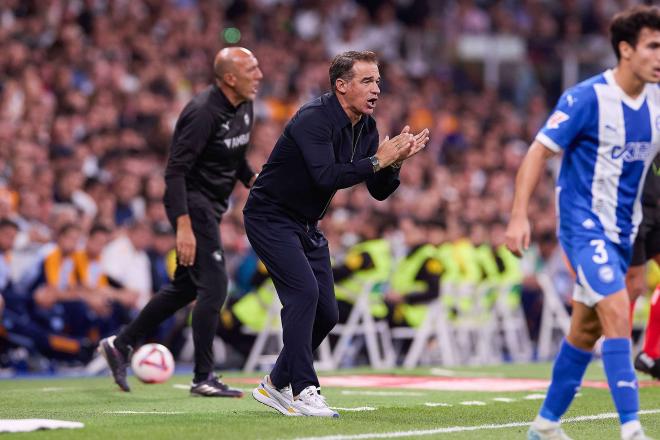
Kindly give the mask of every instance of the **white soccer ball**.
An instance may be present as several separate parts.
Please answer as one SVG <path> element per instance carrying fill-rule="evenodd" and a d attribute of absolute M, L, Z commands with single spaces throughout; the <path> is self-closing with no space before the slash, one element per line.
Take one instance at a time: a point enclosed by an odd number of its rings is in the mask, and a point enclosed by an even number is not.
<path fill-rule="evenodd" d="M 151 343 L 141 346 L 133 355 L 131 361 L 131 365 L 133 372 L 138 379 L 145 383 L 162 383 L 168 380 L 173 374 L 175 364 L 172 354 L 165 346 L 155 343 Z"/>

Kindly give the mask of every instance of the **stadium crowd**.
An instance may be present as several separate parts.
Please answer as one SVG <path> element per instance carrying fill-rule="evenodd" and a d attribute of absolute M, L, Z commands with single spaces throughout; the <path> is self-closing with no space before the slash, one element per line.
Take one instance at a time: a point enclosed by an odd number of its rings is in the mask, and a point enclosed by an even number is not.
<path fill-rule="evenodd" d="M 248 157 L 253 169 L 260 170 L 290 114 L 304 102 L 328 90 L 327 61 L 340 51 L 370 49 L 379 54 L 383 79 L 376 117 L 381 138 L 409 124 L 414 132 L 431 126 L 431 144 L 401 171 L 401 187 L 385 203 L 370 199 L 363 185 L 337 195 L 321 224 L 337 262 L 353 245 L 380 234 L 389 241 L 395 261 L 408 254 L 410 246 L 428 240 L 435 245 L 467 239 L 473 244 L 500 245 L 512 199 L 514 176 L 529 143 L 543 123 L 562 86 L 562 69 L 568 56 L 578 60 L 581 78 L 614 64 L 605 30 L 611 16 L 634 1 L 454 0 L 360 0 L 248 0 L 244 1 L 196 0 L 6 0 L 0 7 L 0 94 L 0 285 L 4 299 L 0 339 L 5 355 L 19 345 L 49 358 L 87 362 L 99 337 L 113 333 L 166 282 L 174 264 L 174 238 L 162 206 L 164 165 L 176 117 L 190 97 L 211 82 L 213 55 L 223 46 L 239 42 L 257 55 L 264 76 L 255 107 L 256 121 Z M 530 211 L 538 244 L 524 264 L 523 294 L 531 316 L 538 316 L 540 291 L 533 275 L 542 265 L 551 266 L 559 293 L 567 302 L 572 280 L 562 267 L 554 238 L 554 198 L 551 179 L 543 179 Z M 243 231 L 242 212 L 248 190 L 237 186 L 220 231 L 236 297 L 249 290 L 255 260 Z M 525 42 L 525 57 L 511 64 L 500 64 L 497 85 L 483 80 L 483 63 L 461 58 L 456 48 L 464 35 L 509 35 Z M 161 340 L 185 323 L 185 318 L 169 322 L 155 338 Z M 12 365 L 12 359 L 3 358 L 1 364 Z"/>

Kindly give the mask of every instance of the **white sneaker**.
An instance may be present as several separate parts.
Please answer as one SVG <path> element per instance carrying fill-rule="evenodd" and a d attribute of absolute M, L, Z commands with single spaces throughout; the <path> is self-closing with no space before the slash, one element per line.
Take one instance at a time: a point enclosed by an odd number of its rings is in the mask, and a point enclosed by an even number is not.
<path fill-rule="evenodd" d="M 298 399 L 293 401 L 291 404 L 295 410 L 306 416 L 313 416 L 338 418 L 340 414 L 328 407 L 324 396 L 320 395 L 316 387 L 312 385 L 307 387 L 299 394 Z"/>
<path fill-rule="evenodd" d="M 532 422 L 527 433 L 527 440 L 572 440 L 561 428 L 559 422 L 553 422 L 539 416 Z"/>
<path fill-rule="evenodd" d="M 652 440 L 646 436 L 638 419 L 626 423 L 621 426 L 621 436 L 622 440 Z"/>
<path fill-rule="evenodd" d="M 269 384 L 269 377 L 267 374 L 263 379 L 258 387 L 253 390 L 252 395 L 257 401 L 274 409 L 287 416 L 299 416 L 303 415 L 292 406 L 293 398 L 292 392 L 290 386 L 284 388 L 279 390 L 273 386 Z"/>

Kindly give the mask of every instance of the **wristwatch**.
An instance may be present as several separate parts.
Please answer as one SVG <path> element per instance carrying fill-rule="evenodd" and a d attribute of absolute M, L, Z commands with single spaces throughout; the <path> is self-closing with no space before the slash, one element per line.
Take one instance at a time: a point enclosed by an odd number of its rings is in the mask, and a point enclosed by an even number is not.
<path fill-rule="evenodd" d="M 376 155 L 375 155 L 368 157 L 372 165 L 374 173 L 378 172 L 381 168 L 379 161 Z"/>

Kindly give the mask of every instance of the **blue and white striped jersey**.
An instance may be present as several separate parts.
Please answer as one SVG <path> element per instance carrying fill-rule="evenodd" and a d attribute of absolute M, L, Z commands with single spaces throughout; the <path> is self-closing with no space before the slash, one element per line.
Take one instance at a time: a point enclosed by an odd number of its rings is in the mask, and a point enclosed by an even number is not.
<path fill-rule="evenodd" d="M 567 90 L 560 99 L 554 111 L 535 139 L 550 149 L 558 152 L 564 150 L 556 191 L 558 215 L 558 229 L 560 238 L 569 239 L 577 237 L 605 236 L 612 242 L 629 248 L 634 240 L 642 216 L 640 200 L 641 190 L 646 173 L 660 145 L 660 88 L 654 84 L 647 84 L 641 95 L 633 100 L 616 84 L 612 70 L 602 73 Z"/>

